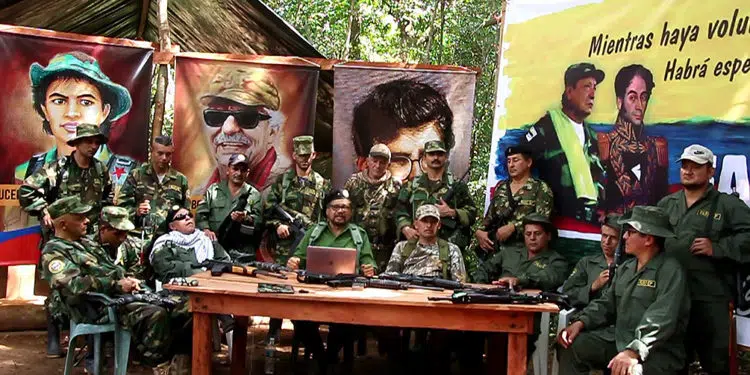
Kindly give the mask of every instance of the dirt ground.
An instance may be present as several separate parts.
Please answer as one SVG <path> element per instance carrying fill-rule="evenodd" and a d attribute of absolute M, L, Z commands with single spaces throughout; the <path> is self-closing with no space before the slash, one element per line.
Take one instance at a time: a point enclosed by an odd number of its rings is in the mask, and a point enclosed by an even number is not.
<path fill-rule="evenodd" d="M 0 374 L 25 375 L 49 375 L 62 374 L 64 367 L 64 358 L 54 359 L 45 358 L 46 332 L 40 331 L 25 331 L 23 332 L 0 332 Z M 256 319 L 248 334 L 247 356 L 248 375 L 264 375 L 264 346 L 263 341 L 267 331 L 267 320 Z M 292 336 L 292 325 L 286 320 L 281 341 L 277 354 L 276 374 L 307 374 L 303 361 L 301 357 L 297 364 L 293 369 L 290 357 Z M 370 337 L 368 342 L 366 355 L 357 357 L 355 361 L 354 373 L 362 375 L 381 374 L 387 374 L 387 365 L 386 360 L 378 355 L 376 341 Z M 222 351 L 214 354 L 213 361 L 213 368 L 214 374 L 223 375 L 229 375 L 229 369 L 226 345 L 222 345 Z M 750 353 L 745 352 L 740 355 L 741 359 L 740 375 L 750 375 Z M 134 365 L 131 360 L 129 364 L 128 373 L 138 375 L 148 375 L 152 373 L 150 368 Z M 73 374 L 84 374 L 82 365 L 75 368 Z M 108 358 L 108 370 L 104 373 L 112 373 L 112 359 Z"/>

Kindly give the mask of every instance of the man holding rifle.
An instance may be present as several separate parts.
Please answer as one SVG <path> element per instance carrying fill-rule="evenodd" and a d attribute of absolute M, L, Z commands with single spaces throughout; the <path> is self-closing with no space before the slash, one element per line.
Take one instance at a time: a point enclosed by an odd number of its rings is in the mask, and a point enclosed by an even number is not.
<path fill-rule="evenodd" d="M 248 171 L 248 158 L 242 154 L 232 154 L 228 161 L 227 175 L 225 180 L 211 184 L 206 191 L 196 210 L 196 227 L 204 232 L 207 237 L 213 241 L 218 241 L 223 247 L 229 251 L 235 250 L 254 259 L 255 251 L 257 247 L 257 237 L 254 229 L 262 224 L 262 215 L 261 196 L 257 189 L 246 182 Z"/>
<path fill-rule="evenodd" d="M 464 261 L 470 272 L 476 267 L 478 261 L 472 251 L 468 248 L 470 241 L 471 226 L 475 221 L 477 210 L 466 183 L 455 178 L 447 169 L 448 154 L 443 141 L 433 140 L 425 143 L 424 150 L 425 154 L 421 162 L 425 172 L 417 177 L 402 188 L 399 194 L 396 215 L 396 223 L 398 232 L 407 240 L 416 240 L 419 236 L 418 232 L 414 227 L 414 220 L 418 208 L 425 204 L 433 204 L 437 207 L 441 220 L 441 227 L 437 236 L 463 249 Z"/>
<path fill-rule="evenodd" d="M 491 202 L 480 228 L 475 233 L 480 248 L 487 254 L 491 254 L 499 250 L 503 244 L 512 245 L 523 242 L 523 226 L 522 221 L 525 216 L 535 212 L 549 218 L 551 214 L 553 205 L 553 195 L 551 190 L 545 182 L 531 176 L 531 168 L 533 164 L 531 150 L 525 146 L 511 146 L 506 149 L 505 154 L 509 179 L 500 181 L 496 184 Z"/>

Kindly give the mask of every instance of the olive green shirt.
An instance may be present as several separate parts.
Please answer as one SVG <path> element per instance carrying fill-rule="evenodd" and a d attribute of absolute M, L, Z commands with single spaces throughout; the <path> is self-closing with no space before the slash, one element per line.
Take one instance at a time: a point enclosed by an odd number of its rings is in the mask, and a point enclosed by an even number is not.
<path fill-rule="evenodd" d="M 679 262 L 668 254 L 660 252 L 638 271 L 637 266 L 637 259 L 629 259 L 620 266 L 614 279 L 612 287 L 606 289 L 602 297 L 591 302 L 583 311 L 578 319 L 584 324 L 584 330 L 590 331 L 615 323 L 615 343 L 618 351 L 630 349 L 636 352 L 644 362 L 651 361 L 664 370 L 675 371 L 681 368 L 685 363 L 685 339 L 690 307 L 690 302 L 685 273 Z"/>
<path fill-rule="evenodd" d="M 377 266 L 373 256 L 369 239 L 365 230 L 354 224 L 350 223 L 344 231 L 337 236 L 332 232 L 326 222 L 321 222 L 317 225 L 323 224 L 327 225 L 315 241 L 311 241 L 311 237 L 314 230 L 315 226 L 311 227 L 306 231 L 305 235 L 297 247 L 293 256 L 300 258 L 300 269 L 306 268 L 306 254 L 308 246 L 319 246 L 339 248 L 357 248 L 356 244 L 352 235 L 352 231 L 359 231 L 363 241 L 362 245 L 357 258 L 356 271 L 358 272 L 360 264 L 370 264 L 377 270 Z"/>
<path fill-rule="evenodd" d="M 568 266 L 566 260 L 555 251 L 551 249 L 543 250 L 533 258 L 529 258 L 528 251 L 525 246 L 508 246 L 480 266 L 473 275 L 473 280 L 478 283 L 489 283 L 502 277 L 515 277 L 519 279 L 519 286 L 523 288 L 538 289 L 545 291 L 554 291 L 564 282 L 567 274 Z"/>
<path fill-rule="evenodd" d="M 608 264 L 603 254 L 597 255 L 592 255 L 581 258 L 573 269 L 570 275 L 563 285 L 562 292 L 568 296 L 572 305 L 577 308 L 584 308 L 591 301 L 600 297 L 608 285 L 605 285 L 597 291 L 593 292 L 591 288 L 595 280 L 597 280 L 601 272 L 608 268 Z"/>
<path fill-rule="evenodd" d="M 736 286 L 735 273 L 740 264 L 750 263 L 750 208 L 740 199 L 732 195 L 720 193 L 710 185 L 704 196 L 688 208 L 686 201 L 684 190 L 672 194 L 662 199 L 657 205 L 666 211 L 675 230 L 676 237 L 666 239 L 665 250 L 677 258 L 687 272 L 690 292 L 693 299 L 703 301 L 729 301 Z M 714 253 L 712 257 L 693 255 L 689 249 L 695 238 L 707 236 L 711 241 Z M 718 200 L 709 233 L 705 233 L 709 213 L 714 200 Z"/>

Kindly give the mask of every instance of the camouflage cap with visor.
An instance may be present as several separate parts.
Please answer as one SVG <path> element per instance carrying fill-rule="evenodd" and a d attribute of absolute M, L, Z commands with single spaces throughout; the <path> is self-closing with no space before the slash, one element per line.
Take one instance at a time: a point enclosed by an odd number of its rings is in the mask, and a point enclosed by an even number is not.
<path fill-rule="evenodd" d="M 313 136 L 307 135 L 298 136 L 293 138 L 293 146 L 294 154 L 301 155 L 308 155 L 314 152 Z"/>
<path fill-rule="evenodd" d="M 50 216 L 53 220 L 68 214 L 87 214 L 92 208 L 92 206 L 83 203 L 78 196 L 71 196 L 59 199 L 47 207 L 47 210 Z"/>
<path fill-rule="evenodd" d="M 426 217 L 433 217 L 440 220 L 440 215 L 439 211 L 435 205 L 430 204 L 426 204 L 417 208 L 416 215 L 415 214 L 416 220 L 421 220 Z"/>
<path fill-rule="evenodd" d="M 98 138 L 101 144 L 106 144 L 108 141 L 108 137 L 104 135 L 101 131 L 99 126 L 94 124 L 81 124 L 76 127 L 76 132 L 75 136 L 67 141 L 68 146 L 75 146 L 78 141 L 85 138 Z"/>
<path fill-rule="evenodd" d="M 107 224 L 113 228 L 118 230 L 125 231 L 130 231 L 134 229 L 135 225 L 129 220 L 129 216 L 128 212 L 125 208 L 121 207 L 113 206 L 108 206 L 103 208 L 102 209 L 100 215 L 100 222 Z"/>
<path fill-rule="evenodd" d="M 439 140 L 430 140 L 432 141 L 427 141 L 424 145 L 424 151 L 425 153 L 436 152 L 440 152 L 447 153 L 447 150 L 443 141 Z"/>
<path fill-rule="evenodd" d="M 228 68 L 220 71 L 211 82 L 209 86 L 208 93 L 201 97 L 201 104 L 207 106 L 217 99 L 223 99 L 247 106 L 262 106 L 275 111 L 279 110 L 280 106 L 280 98 L 278 90 L 266 70 L 257 69 L 235 68 Z"/>

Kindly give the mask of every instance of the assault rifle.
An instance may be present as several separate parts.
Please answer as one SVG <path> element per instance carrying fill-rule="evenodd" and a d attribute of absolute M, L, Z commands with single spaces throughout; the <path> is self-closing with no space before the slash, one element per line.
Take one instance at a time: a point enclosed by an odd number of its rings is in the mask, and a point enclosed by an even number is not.
<path fill-rule="evenodd" d="M 303 270 L 297 270 L 297 278 L 298 282 L 309 284 L 325 284 L 330 281 L 352 280 L 361 276 L 354 274 L 343 274 L 331 275 L 311 272 Z"/>
<path fill-rule="evenodd" d="M 449 297 L 428 297 L 428 301 L 450 301 L 455 304 L 514 304 L 531 305 L 545 303 L 555 303 L 562 309 L 567 309 L 571 308 L 567 295 L 548 292 L 541 292 L 535 295 L 530 295 L 513 291 L 506 289 L 506 293 L 499 290 L 493 293 L 482 293 L 470 290 L 464 291 L 456 291 Z M 492 288 L 496 290 L 501 288 Z"/>
<path fill-rule="evenodd" d="M 622 236 L 622 232 L 619 238 L 618 243 L 615 249 L 613 262 L 608 265 L 609 275 L 608 283 L 610 286 L 613 282 L 616 272 L 618 266 L 622 263 L 623 249 L 623 244 L 624 242 Z"/>
<path fill-rule="evenodd" d="M 232 220 L 231 215 L 232 212 L 240 211 L 244 211 L 248 201 L 251 192 L 250 190 L 239 196 L 237 205 L 231 210 L 229 215 L 225 218 L 220 225 L 216 234 L 219 243 L 226 249 L 236 249 L 246 243 L 251 242 L 254 234 L 254 226 L 245 224 Z"/>
<path fill-rule="evenodd" d="M 371 278 L 359 277 L 354 278 L 348 278 L 344 279 L 327 281 L 325 284 L 331 287 L 337 288 L 338 287 L 352 287 L 357 284 L 362 285 L 367 288 L 375 288 L 395 290 L 422 289 L 427 290 L 442 291 L 444 288 L 429 286 L 415 285 L 403 282 L 392 280 Z"/>
<path fill-rule="evenodd" d="M 142 302 L 157 305 L 169 309 L 173 308 L 177 305 L 176 301 L 163 294 L 148 291 L 146 292 L 141 292 L 130 294 L 121 295 L 113 299 L 107 303 L 107 306 L 120 306 L 135 302 Z"/>
<path fill-rule="evenodd" d="M 193 268 L 199 268 L 203 267 L 208 268 L 211 272 L 211 276 L 220 276 L 224 273 L 228 273 L 246 276 L 256 277 L 259 275 L 269 276 L 281 279 L 287 279 L 287 275 L 268 271 L 238 263 L 221 261 L 209 259 L 207 259 Z"/>
<path fill-rule="evenodd" d="M 275 212 L 279 215 L 279 217 L 282 221 L 286 222 L 290 229 L 290 233 L 294 238 L 291 248 L 293 252 L 304 236 L 305 234 L 305 226 L 301 219 L 296 219 L 290 215 L 287 211 L 283 209 L 280 205 L 276 204 L 273 208 Z"/>
<path fill-rule="evenodd" d="M 460 179 L 455 181 L 453 185 L 449 187 L 448 191 L 443 195 L 441 199 L 451 208 L 455 208 L 450 202 L 454 197 L 456 193 L 457 187 L 460 185 L 456 182 L 463 181 L 470 171 L 468 169 Z M 441 221 L 444 226 L 449 229 L 453 230 L 458 225 L 456 219 L 448 218 L 442 218 Z"/>
<path fill-rule="evenodd" d="M 275 273 L 288 272 L 294 272 L 294 271 L 285 266 L 279 264 L 267 262 L 252 261 L 246 264 L 250 266 L 254 267 L 260 270 L 267 271 Z"/>
<path fill-rule="evenodd" d="M 406 283 L 413 287 L 427 287 L 436 288 L 440 290 L 444 289 L 455 290 L 464 288 L 464 286 L 461 282 L 434 277 L 415 276 L 402 274 L 383 274 L 378 276 L 378 279 L 380 279 Z"/>

